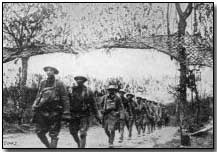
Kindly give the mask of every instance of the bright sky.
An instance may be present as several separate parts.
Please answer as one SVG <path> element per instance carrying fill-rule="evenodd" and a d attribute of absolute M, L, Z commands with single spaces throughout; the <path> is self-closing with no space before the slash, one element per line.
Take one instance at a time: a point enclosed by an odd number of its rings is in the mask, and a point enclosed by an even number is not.
<path fill-rule="evenodd" d="M 172 62 L 168 56 L 153 50 L 143 50 L 121 49 L 116 49 L 109 54 L 102 50 L 94 51 L 89 52 L 91 53 L 85 53 L 78 56 L 61 53 L 57 53 L 53 54 L 43 55 L 32 57 L 29 61 L 29 73 L 44 73 L 42 69 L 44 66 L 49 65 L 54 66 L 58 68 L 62 77 L 69 74 L 76 75 L 76 74 L 81 75 L 87 75 L 95 77 L 101 79 L 105 79 L 109 77 L 117 76 L 121 76 L 127 79 L 132 78 L 136 78 L 141 79 L 139 78 L 150 76 L 157 77 L 162 77 L 163 75 L 167 75 L 174 76 L 177 72 L 177 68 L 174 62 Z"/>
<path fill-rule="evenodd" d="M 53 66 L 59 69 L 60 73 L 59 74 L 60 77 L 70 75 L 88 75 L 95 78 L 99 79 L 104 80 L 110 77 L 122 76 L 126 82 L 132 78 L 139 80 L 152 76 L 153 79 L 157 80 L 162 81 L 163 76 L 168 76 L 172 78 L 175 78 L 173 82 L 164 82 L 170 84 L 178 83 L 178 77 L 179 73 L 177 63 L 168 56 L 155 50 L 146 50 L 124 49 L 115 49 L 109 53 L 102 50 L 93 51 L 93 50 L 88 53 L 83 53 L 77 56 L 71 54 L 57 53 L 52 54 L 42 55 L 35 56 L 30 58 L 28 68 L 28 76 L 35 74 L 41 74 L 45 75 L 43 68 L 45 66 Z M 200 93 L 205 93 L 211 95 L 213 94 L 213 70 L 210 68 L 201 69 L 202 73 L 201 77 L 203 82 L 198 85 L 198 89 Z M 5 83 L 7 78 L 7 87 L 12 82 L 14 82 L 18 67 L 20 66 L 20 60 L 16 65 L 13 61 L 2 65 L 5 74 L 4 81 Z M 188 96 L 190 97 L 189 91 Z"/>

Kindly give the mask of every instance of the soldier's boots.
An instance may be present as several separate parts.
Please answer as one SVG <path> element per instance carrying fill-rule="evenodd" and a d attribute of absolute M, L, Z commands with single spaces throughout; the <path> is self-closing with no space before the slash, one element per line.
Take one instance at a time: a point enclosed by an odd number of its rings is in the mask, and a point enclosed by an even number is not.
<path fill-rule="evenodd" d="M 50 148 L 50 144 L 46 136 L 45 135 L 45 134 L 38 133 L 37 135 L 42 143 L 48 148 Z"/>
<path fill-rule="evenodd" d="M 51 138 L 50 148 L 57 148 L 58 138 L 56 136 L 55 138 Z"/>
<path fill-rule="evenodd" d="M 111 135 L 109 138 L 109 148 L 112 148 L 113 146 L 113 140 Z"/>
<path fill-rule="evenodd" d="M 130 140 L 132 136 L 132 128 L 130 128 L 129 131 L 128 139 Z"/>

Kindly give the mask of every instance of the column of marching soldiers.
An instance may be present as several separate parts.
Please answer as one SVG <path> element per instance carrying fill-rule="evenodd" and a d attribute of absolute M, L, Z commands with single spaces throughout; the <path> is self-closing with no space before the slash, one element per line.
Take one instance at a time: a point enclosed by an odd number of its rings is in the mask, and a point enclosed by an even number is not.
<path fill-rule="evenodd" d="M 133 125 L 135 124 L 138 135 L 139 136 L 152 133 L 158 128 L 168 125 L 168 113 L 163 105 L 154 101 L 148 100 L 142 95 L 135 95 L 129 92 L 126 92 L 122 89 L 118 89 L 116 85 L 110 84 L 107 88 L 106 94 L 96 98 L 92 90 L 83 84 L 87 81 L 87 78 L 83 76 L 78 76 L 74 77 L 77 85 L 67 89 L 63 83 L 54 76 L 60 72 L 55 67 L 47 66 L 43 68 L 47 75 L 47 79 L 40 83 L 38 92 L 35 100 L 32 106 L 32 109 L 34 113 L 32 121 L 36 126 L 36 133 L 41 142 L 48 148 L 57 148 L 58 137 L 61 127 L 61 120 L 65 121 L 69 123 L 69 131 L 77 145 L 78 148 L 85 148 L 86 144 L 86 137 L 90 122 L 90 116 L 93 115 L 102 125 L 108 138 L 108 147 L 113 147 L 116 129 L 120 132 L 119 142 L 122 143 L 124 139 L 124 128 L 127 127 L 128 133 L 128 140 L 131 140 Z M 50 142 L 46 135 L 48 133 L 50 137 Z"/>

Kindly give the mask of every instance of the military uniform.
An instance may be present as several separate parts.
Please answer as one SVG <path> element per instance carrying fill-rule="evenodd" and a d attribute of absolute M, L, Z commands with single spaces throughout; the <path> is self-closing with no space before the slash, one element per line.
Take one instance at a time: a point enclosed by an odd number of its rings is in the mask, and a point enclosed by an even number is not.
<path fill-rule="evenodd" d="M 98 117 L 98 110 L 96 102 L 94 98 L 94 95 L 92 91 L 84 85 L 80 85 L 82 86 L 76 86 L 72 87 L 72 91 L 69 95 L 70 101 L 70 106 L 71 118 L 72 116 L 69 126 L 70 134 L 72 135 L 78 146 L 78 148 L 85 148 L 86 142 L 87 131 L 89 127 L 89 118 L 91 114 L 97 115 Z M 79 138 L 78 134 L 80 131 L 80 138 Z"/>
<path fill-rule="evenodd" d="M 150 111 L 149 118 L 151 127 L 151 131 L 152 133 L 155 129 L 155 126 L 157 118 L 156 113 L 156 108 L 154 104 L 153 105 L 153 101 L 150 101 L 149 106 Z"/>
<path fill-rule="evenodd" d="M 36 123 L 36 131 L 37 135 L 45 146 L 49 148 L 56 148 L 58 139 L 58 135 L 60 131 L 61 125 L 61 120 L 64 109 L 65 108 L 69 107 L 69 102 L 65 86 L 64 85 L 61 81 L 57 80 L 56 81 L 54 77 L 51 77 L 46 80 L 42 81 L 39 87 L 38 93 L 35 101 L 33 105 L 37 107 L 35 110 L 34 119 L 33 117 L 33 122 Z M 49 143 L 46 134 L 48 131 L 51 138 L 51 143 Z"/>
<path fill-rule="evenodd" d="M 120 114 L 123 109 L 123 104 L 122 106 L 121 98 L 116 94 L 107 94 L 102 98 L 103 116 L 103 127 L 105 130 L 105 132 L 109 138 L 109 145 L 112 146 L 113 144 L 114 139 L 115 135 L 115 131 L 117 128 L 117 124 L 120 118 Z"/>
<path fill-rule="evenodd" d="M 144 118 L 143 111 L 143 106 L 144 106 L 141 100 L 141 97 L 140 97 L 138 98 L 137 99 L 137 105 L 135 109 L 135 122 L 136 128 L 138 132 L 138 136 L 139 134 L 140 136 L 141 130 L 143 127 L 143 116 Z"/>
<path fill-rule="evenodd" d="M 127 98 L 128 106 L 129 104 L 129 109 L 128 113 L 130 114 L 129 117 L 129 118 L 126 123 L 127 128 L 129 132 L 129 136 L 128 134 L 129 140 L 132 136 L 132 130 L 135 119 L 136 114 L 135 107 L 136 109 L 136 104 L 134 100 L 133 99 L 134 95 L 129 93 L 128 92 L 127 96 L 130 95 L 133 97 L 131 98 Z"/>
<path fill-rule="evenodd" d="M 149 117 L 150 113 L 147 101 L 146 99 L 142 99 L 143 103 L 143 111 L 142 109 L 143 113 L 143 135 L 146 131 L 146 127 L 149 134 L 150 132 L 150 121 Z"/>
<path fill-rule="evenodd" d="M 161 128 L 163 124 L 162 115 L 162 109 L 160 105 L 158 104 L 156 105 L 157 109 L 156 112 L 157 116 L 157 120 L 156 121 L 158 122 L 156 122 L 159 129 Z"/>
<path fill-rule="evenodd" d="M 124 130 L 125 125 L 128 123 L 129 119 L 129 117 L 133 115 L 131 106 L 127 100 L 124 96 L 121 96 L 121 100 L 123 105 L 123 109 L 122 114 L 124 116 L 120 117 L 120 122 L 119 120 L 120 124 L 119 123 L 120 127 L 119 125 L 120 138 L 120 142 L 124 141 L 123 140 Z"/>

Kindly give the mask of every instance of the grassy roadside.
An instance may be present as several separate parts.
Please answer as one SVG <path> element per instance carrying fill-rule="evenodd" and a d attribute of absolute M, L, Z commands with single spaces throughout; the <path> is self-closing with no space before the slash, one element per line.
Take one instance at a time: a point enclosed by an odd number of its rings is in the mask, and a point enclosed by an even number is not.
<path fill-rule="evenodd" d="M 213 134 L 212 132 L 208 132 L 208 133 L 202 136 L 198 137 L 190 137 L 191 139 L 191 146 L 181 146 L 180 144 L 181 142 L 179 133 L 177 132 L 174 137 L 171 141 L 167 142 L 164 144 L 155 144 L 153 148 L 213 148 Z"/>

